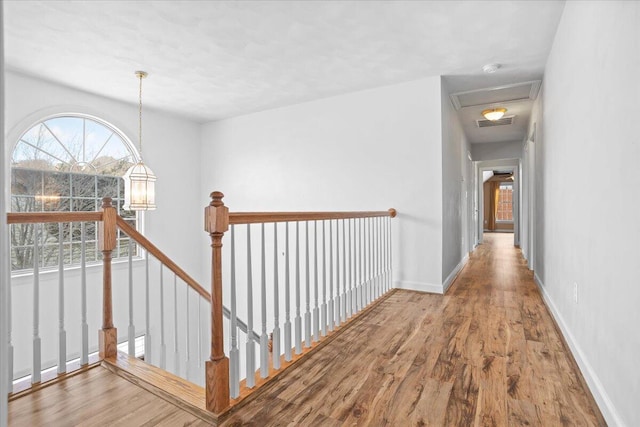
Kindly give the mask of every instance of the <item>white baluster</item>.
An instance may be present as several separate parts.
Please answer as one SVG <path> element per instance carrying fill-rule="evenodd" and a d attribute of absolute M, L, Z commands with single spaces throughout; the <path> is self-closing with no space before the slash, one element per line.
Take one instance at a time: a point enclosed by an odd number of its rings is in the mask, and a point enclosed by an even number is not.
<path fill-rule="evenodd" d="M 289 224 L 287 221 L 285 224 L 285 318 L 284 329 L 285 361 L 292 361 L 291 333 L 290 310 L 290 288 L 289 245 Z"/>
<path fill-rule="evenodd" d="M 251 239 L 250 231 L 251 229 L 251 225 L 247 223 L 247 323 L 246 346 L 246 386 L 252 389 L 255 385 L 255 347 L 252 339 L 253 331 L 253 289 L 252 284 Z"/>
<path fill-rule="evenodd" d="M 390 289 L 393 287 L 393 269 L 392 256 L 393 252 L 392 251 L 393 247 L 392 244 L 392 228 L 391 217 L 388 220 L 388 273 L 389 271 L 388 285 Z"/>
<path fill-rule="evenodd" d="M 261 378 L 267 378 L 269 369 L 268 366 L 268 358 L 269 354 L 268 347 L 267 320 L 266 270 L 265 225 L 263 222 L 261 225 L 261 301 L 261 325 L 262 323 L 260 342 L 260 372 Z"/>
<path fill-rule="evenodd" d="M 338 327 L 341 323 L 341 318 L 340 314 L 341 306 L 342 299 L 340 291 L 340 246 L 339 231 L 340 225 L 339 220 L 336 220 L 336 277 L 336 292 L 335 313 L 333 313 L 333 317 Z"/>
<path fill-rule="evenodd" d="M 310 348 L 311 344 L 311 322 L 310 299 L 310 283 L 309 244 L 309 225 L 307 220 L 305 223 L 305 306 L 305 346 Z"/>
<path fill-rule="evenodd" d="M 357 313 L 361 310 L 363 306 L 363 289 L 362 285 L 363 281 L 362 266 L 362 225 L 363 219 L 359 217 L 358 222 L 358 277 L 357 288 L 358 292 L 357 299 Z"/>
<path fill-rule="evenodd" d="M 350 319 L 355 312 L 355 303 L 354 286 L 355 282 L 354 278 L 353 257 L 352 243 L 353 245 L 352 234 L 352 227 L 353 219 L 348 219 L 348 245 L 349 251 L 348 255 L 349 261 L 349 291 L 349 303 L 347 306 L 347 315 Z"/>
<path fill-rule="evenodd" d="M 363 287 L 364 285 L 363 294 L 363 310 L 369 303 L 369 262 L 368 227 L 368 218 L 363 218 L 364 227 L 363 228 Z"/>
<path fill-rule="evenodd" d="M 372 246 L 371 239 L 371 218 L 367 218 L 366 223 L 366 232 L 365 237 L 367 244 L 367 297 L 366 301 L 368 306 L 373 299 L 372 296 L 372 287 L 371 280 L 372 276 L 371 271 L 371 258 L 372 260 L 371 251 Z"/>
<path fill-rule="evenodd" d="M 32 383 L 37 383 L 41 381 L 41 340 L 39 334 L 39 321 L 40 299 L 39 295 L 40 291 L 39 276 L 39 233 L 41 226 L 40 224 L 34 224 L 34 243 L 33 256 L 34 260 L 33 273 L 33 280 L 34 284 L 33 293 L 33 350 Z"/>
<path fill-rule="evenodd" d="M 165 318 L 164 301 L 164 289 L 163 270 L 163 266 L 160 262 L 160 339 L 161 343 L 160 348 L 160 362 L 159 367 L 162 369 L 166 369 L 166 352 L 165 333 L 164 316 Z"/>
<path fill-rule="evenodd" d="M 197 352 L 196 365 L 200 368 L 198 372 L 202 372 L 203 363 L 207 356 L 203 353 L 204 349 L 202 335 L 204 333 L 204 329 L 202 326 L 203 321 L 202 318 L 202 310 L 201 308 L 203 299 L 198 296 L 197 299 L 198 314 L 197 318 L 198 320 L 197 325 L 198 329 L 197 338 Z"/>
<path fill-rule="evenodd" d="M 373 231 L 372 233 L 373 228 L 372 221 L 371 217 L 368 220 L 368 243 L 369 241 L 368 256 L 369 257 L 368 264 L 369 268 L 368 273 L 369 284 L 368 291 L 368 299 L 367 304 L 371 303 L 375 299 L 373 294 L 374 290 L 373 277 L 374 272 L 373 271 Z"/>
<path fill-rule="evenodd" d="M 231 343 L 230 356 L 230 396 L 236 399 L 239 395 L 240 370 L 239 367 L 239 354 L 237 334 L 237 305 L 236 276 L 235 253 L 235 225 L 231 225 L 231 237 L 230 250 L 231 254 L 230 281 L 230 338 Z"/>
<path fill-rule="evenodd" d="M 314 296 L 315 304 L 313 310 L 313 336 L 315 341 L 319 341 L 320 332 L 319 309 L 319 296 L 318 255 L 317 232 L 317 221 L 314 221 Z"/>
<path fill-rule="evenodd" d="M 135 330 L 133 317 L 134 317 L 133 285 L 133 275 L 132 252 L 132 240 L 133 239 L 129 238 L 128 243 L 128 284 L 129 306 L 128 305 L 129 313 L 128 338 L 128 353 L 131 357 L 135 357 Z"/>
<path fill-rule="evenodd" d="M 190 339 L 190 315 L 189 292 L 189 286 L 185 286 L 185 324 L 186 333 L 185 340 L 185 377 L 187 380 L 191 380 L 191 374 Z"/>
<path fill-rule="evenodd" d="M 59 325 L 58 330 L 58 360 L 57 373 L 61 374 L 66 372 L 66 334 L 64 322 L 64 315 L 65 311 L 64 306 L 64 247 L 63 243 L 64 239 L 64 230 L 63 223 L 59 223 L 58 226 L 58 321 Z"/>
<path fill-rule="evenodd" d="M 300 262 L 299 239 L 299 221 L 296 221 L 296 242 L 295 247 L 296 255 L 295 259 L 296 263 L 295 277 L 296 295 L 296 306 L 295 329 L 295 353 L 299 355 L 302 351 L 302 326 L 300 306 L 300 295 L 301 291 L 300 276 Z"/>
<path fill-rule="evenodd" d="M 383 218 L 379 217 L 377 222 L 378 226 L 377 232 L 378 240 L 378 274 L 379 292 L 379 296 L 384 294 L 383 269 L 383 239 L 382 230 Z"/>
<path fill-rule="evenodd" d="M 149 275 L 149 254 L 147 251 L 145 254 L 145 327 L 144 350 L 144 358 L 147 363 L 152 364 L 152 344 L 150 314 L 150 298 Z"/>
<path fill-rule="evenodd" d="M 333 282 L 333 241 L 332 220 L 329 220 L 329 293 L 328 320 L 328 330 L 333 332 L 335 323 L 334 303 Z"/>
<path fill-rule="evenodd" d="M 340 320 L 345 323 L 347 319 L 347 297 L 348 293 L 347 288 L 347 243 L 345 225 L 344 218 L 342 221 L 342 302 L 340 310 Z"/>
<path fill-rule="evenodd" d="M 178 312 L 177 305 L 178 307 L 177 292 L 177 277 L 174 273 L 174 293 L 173 297 L 174 319 L 174 373 L 179 376 L 180 374 L 180 362 L 179 347 L 178 324 Z"/>
<path fill-rule="evenodd" d="M 377 225 L 378 217 L 374 217 L 372 220 L 372 224 L 373 262 L 373 282 L 374 286 L 373 299 L 375 300 L 379 296 L 379 292 L 378 269 L 378 258 L 377 260 L 378 252 L 378 244 Z"/>
<path fill-rule="evenodd" d="M 327 332 L 327 282 L 326 278 L 327 274 L 326 269 L 326 247 L 325 243 L 326 241 L 325 222 L 323 219 L 322 224 L 322 261 L 323 283 L 323 302 L 321 308 L 321 332 L 322 336 L 326 336 Z"/>
<path fill-rule="evenodd" d="M 8 332 L 7 341 L 7 379 L 8 383 L 7 388 L 8 392 L 13 392 L 13 379 L 14 375 L 13 371 L 14 359 L 14 349 L 12 343 L 12 288 L 11 275 L 7 274 L 8 278 L 8 285 L 6 291 L 7 301 L 5 306 L 7 310 L 7 334 Z M 10 261 L 3 265 L 10 266 Z M 0 396 L 0 398 L 4 398 L 4 396 Z"/>
<path fill-rule="evenodd" d="M 278 224 L 274 222 L 274 248 L 273 252 L 274 256 L 274 328 L 272 338 L 272 361 L 273 369 L 276 370 L 280 369 L 280 334 L 279 311 L 279 294 L 278 249 L 278 243 L 277 230 Z"/>

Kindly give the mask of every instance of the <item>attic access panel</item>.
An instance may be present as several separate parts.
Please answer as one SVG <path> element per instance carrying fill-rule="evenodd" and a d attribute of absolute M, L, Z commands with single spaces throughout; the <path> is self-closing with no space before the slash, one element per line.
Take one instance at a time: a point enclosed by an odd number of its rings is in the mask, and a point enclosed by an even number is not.
<path fill-rule="evenodd" d="M 540 87 L 541 81 L 537 80 L 528 82 L 496 87 L 455 93 L 450 95 L 452 102 L 457 110 L 463 108 L 491 104 L 498 104 L 528 100 L 534 100 L 537 96 Z"/>

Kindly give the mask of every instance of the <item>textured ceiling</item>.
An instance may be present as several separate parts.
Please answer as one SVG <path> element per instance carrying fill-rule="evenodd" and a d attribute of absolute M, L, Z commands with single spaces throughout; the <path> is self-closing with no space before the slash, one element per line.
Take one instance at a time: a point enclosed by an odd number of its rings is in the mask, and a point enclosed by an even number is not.
<path fill-rule="evenodd" d="M 129 102 L 137 102 L 137 82 L 132 72 L 138 69 L 147 70 L 151 76 L 144 82 L 144 100 L 146 105 L 202 121 L 213 120 L 373 87 L 437 75 L 446 75 L 450 91 L 459 91 L 540 78 L 563 7 L 563 1 L 522 1 L 328 2 L 235 1 L 231 2 L 195 1 L 23 1 L 5 0 L 5 60 L 8 68 L 86 91 Z M 492 75 L 483 75 L 481 65 L 493 62 L 503 63 L 503 69 Z"/>

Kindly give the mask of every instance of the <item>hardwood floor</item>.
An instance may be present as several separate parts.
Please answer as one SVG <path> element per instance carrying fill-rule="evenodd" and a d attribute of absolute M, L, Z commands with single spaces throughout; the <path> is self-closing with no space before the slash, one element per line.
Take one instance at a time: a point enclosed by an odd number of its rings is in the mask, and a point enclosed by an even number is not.
<path fill-rule="evenodd" d="M 229 417 L 222 426 L 314 425 L 321 426 L 474 426 L 564 426 L 593 426 L 606 425 L 546 308 L 518 249 L 513 248 L 513 234 L 485 234 L 485 243 L 476 250 L 446 296 L 399 291 L 324 348 L 270 386 L 254 400 Z"/>
<path fill-rule="evenodd" d="M 87 371 L 19 398 L 9 403 L 9 426 L 120 426 L 124 427 L 139 426 L 205 426 L 209 424 L 133 384 L 102 367 L 98 366 Z"/>
<path fill-rule="evenodd" d="M 222 426 L 456 426 L 595 426 L 606 425 L 544 304 L 518 249 L 514 248 L 512 234 L 485 234 L 485 243 L 475 251 L 446 296 L 406 291 L 396 291 L 317 352 L 269 385 L 252 400 L 231 414 Z M 12 426 L 74 426 L 207 425 L 204 421 L 99 367 L 10 402 L 9 419 Z"/>

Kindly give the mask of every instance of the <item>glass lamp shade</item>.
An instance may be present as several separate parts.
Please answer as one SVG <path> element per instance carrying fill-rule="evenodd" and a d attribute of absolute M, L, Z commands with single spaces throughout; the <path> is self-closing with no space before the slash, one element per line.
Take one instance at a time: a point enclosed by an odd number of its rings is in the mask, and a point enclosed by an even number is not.
<path fill-rule="evenodd" d="M 125 184 L 125 199 L 123 209 L 136 211 L 141 210 L 156 210 L 155 199 L 155 185 L 156 177 L 152 171 L 141 160 L 130 168 L 123 177 Z"/>
<path fill-rule="evenodd" d="M 507 109 L 503 108 L 492 108 L 494 109 L 489 109 L 485 110 L 481 113 L 487 120 L 494 121 L 501 119 L 504 115 L 506 113 Z"/>

